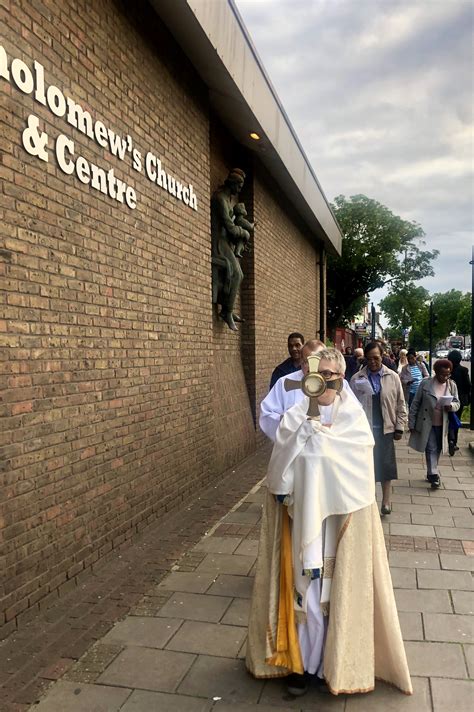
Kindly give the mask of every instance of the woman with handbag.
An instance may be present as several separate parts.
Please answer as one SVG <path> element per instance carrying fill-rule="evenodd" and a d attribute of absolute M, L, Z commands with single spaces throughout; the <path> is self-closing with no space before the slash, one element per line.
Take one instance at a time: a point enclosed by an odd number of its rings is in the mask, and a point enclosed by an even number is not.
<path fill-rule="evenodd" d="M 469 405 L 470 400 L 471 386 L 468 369 L 461 365 L 462 356 L 459 350 L 451 350 L 448 355 L 448 359 L 453 365 L 451 376 L 451 380 L 455 382 L 457 387 L 460 403 L 460 407 L 456 415 L 461 422 L 462 417 L 462 413 L 465 406 Z M 448 443 L 449 453 L 452 457 L 458 448 L 457 444 L 458 432 L 460 424 L 453 423 L 451 428 L 451 422 L 448 437 Z"/>
<path fill-rule="evenodd" d="M 448 413 L 454 413 L 459 410 L 460 404 L 456 385 L 450 378 L 452 370 L 452 362 L 446 359 L 440 359 L 434 363 L 435 377 L 422 380 L 410 407 L 408 422 L 410 431 L 409 446 L 420 452 L 425 452 L 427 468 L 427 479 L 431 484 L 432 489 L 440 488 L 440 479 L 438 463 L 441 452 L 446 452 L 448 440 Z"/>

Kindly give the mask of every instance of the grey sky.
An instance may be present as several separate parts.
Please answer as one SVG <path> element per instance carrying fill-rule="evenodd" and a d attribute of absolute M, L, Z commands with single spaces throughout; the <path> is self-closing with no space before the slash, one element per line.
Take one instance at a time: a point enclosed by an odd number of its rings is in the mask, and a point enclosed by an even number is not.
<path fill-rule="evenodd" d="M 264 65 L 329 200 L 342 193 L 347 196 L 362 193 L 381 202 L 403 218 L 420 223 L 426 234 L 426 247 L 440 249 L 440 255 L 434 266 L 436 275 L 421 282 L 431 292 L 471 288 L 471 247 L 473 240 L 473 51 L 472 46 L 473 4 L 466 0 L 235 0 Z M 375 301 L 386 293 L 379 290 L 372 295 Z"/>

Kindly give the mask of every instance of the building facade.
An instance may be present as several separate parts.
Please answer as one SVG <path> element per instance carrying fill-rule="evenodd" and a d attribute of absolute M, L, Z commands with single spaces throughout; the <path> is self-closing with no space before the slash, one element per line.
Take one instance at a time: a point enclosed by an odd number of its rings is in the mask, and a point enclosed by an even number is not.
<path fill-rule="evenodd" d="M 0 8 L 0 151 L 0 252 L 3 286 L 1 328 L 2 356 L 3 483 L 0 521 L 4 559 L 1 590 L 0 630 L 6 636 L 34 610 L 73 585 L 77 576 L 133 537 L 134 532 L 210 484 L 228 468 L 254 451 L 262 440 L 255 421 L 274 365 L 285 358 L 287 333 L 298 329 L 310 338 L 324 331 L 324 255 L 340 250 L 340 234 L 331 211 L 264 72 L 232 2 L 116 0 L 5 1 Z M 210 223 L 210 196 L 236 165 L 247 175 L 242 198 L 256 227 L 251 251 L 243 259 L 244 278 L 238 305 L 245 322 L 238 333 L 230 331 L 212 304 Z"/>

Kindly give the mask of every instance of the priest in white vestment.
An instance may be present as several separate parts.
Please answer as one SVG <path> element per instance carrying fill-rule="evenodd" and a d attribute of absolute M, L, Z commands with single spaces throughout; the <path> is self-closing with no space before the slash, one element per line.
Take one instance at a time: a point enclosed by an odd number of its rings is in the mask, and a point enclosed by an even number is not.
<path fill-rule="evenodd" d="M 341 353 L 333 349 L 324 349 L 317 354 L 318 379 L 326 390 L 316 398 L 305 396 L 284 414 L 277 430 L 267 476 L 267 498 L 263 515 L 259 553 L 250 616 L 246 663 L 250 673 L 259 678 L 288 676 L 288 691 L 295 695 L 303 694 L 311 681 L 326 684 L 332 694 L 372 691 L 377 678 L 393 684 L 407 694 L 413 693 L 396 609 L 380 520 L 375 502 L 371 429 L 360 405 L 342 386 L 346 362 Z M 312 386 L 308 380 L 306 390 L 310 394 Z"/>
<path fill-rule="evenodd" d="M 283 414 L 290 408 L 300 402 L 305 398 L 304 394 L 301 388 L 297 389 L 285 390 L 285 380 L 301 381 L 307 372 L 308 362 L 307 360 L 309 355 L 317 353 L 326 347 L 324 343 L 317 339 L 313 339 L 306 342 L 301 351 L 301 369 L 278 379 L 267 395 L 262 401 L 260 405 L 260 411 L 259 424 L 262 431 L 275 443 L 276 435 Z M 344 381 L 343 388 L 348 391 L 351 397 L 355 397 L 347 382 L 348 381 Z"/>

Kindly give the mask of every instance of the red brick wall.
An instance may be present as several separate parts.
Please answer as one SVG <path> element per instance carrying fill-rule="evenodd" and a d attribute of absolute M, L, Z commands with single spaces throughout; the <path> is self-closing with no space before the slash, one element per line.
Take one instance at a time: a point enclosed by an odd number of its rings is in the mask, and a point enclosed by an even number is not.
<path fill-rule="evenodd" d="M 261 401 L 267 393 L 271 374 L 276 365 L 288 357 L 287 336 L 294 331 L 302 332 L 306 339 L 318 338 L 319 322 L 319 247 L 301 224 L 289 205 L 285 197 L 264 170 L 260 168 L 256 171 L 255 184 L 254 206 L 257 223 L 255 246 L 255 383 L 257 410 Z"/>
<path fill-rule="evenodd" d="M 55 84 L 119 134 L 131 134 L 136 145 L 159 155 L 170 172 L 193 184 L 200 203 L 196 213 L 131 168 L 132 159 L 121 161 L 10 83 L 0 78 L 2 101 L 0 132 L 1 163 L 0 216 L 4 286 L 3 352 L 4 498 L 1 510 L 6 558 L 1 625 L 74 578 L 76 574 L 129 537 L 140 524 L 179 502 L 215 475 L 212 382 L 208 350 L 212 340 L 209 217 L 209 128 L 206 90 L 145 3 L 134 3 L 134 26 L 116 2 L 24 2 L 0 9 L 2 43 L 11 61 L 16 56 L 31 67 L 34 59 L 44 65 L 47 83 Z M 139 203 L 134 211 L 60 171 L 52 155 L 47 163 L 27 154 L 20 141 L 29 113 L 37 115 L 52 144 L 60 132 L 74 140 L 76 153 L 99 165 L 113 168 L 118 176 L 136 189 Z"/>
<path fill-rule="evenodd" d="M 54 84 L 118 134 L 131 136 L 135 147 L 156 153 L 170 173 L 193 184 L 199 202 L 197 213 L 133 170 L 130 154 L 122 161 L 0 76 L 0 268 L 5 289 L 1 309 L 3 496 L 0 506 L 0 525 L 5 557 L 1 587 L 0 627 L 4 633 L 27 618 L 31 611 L 76 584 L 80 573 L 129 540 L 137 530 L 213 480 L 221 472 L 252 452 L 256 441 L 254 419 L 274 365 L 285 357 L 287 333 L 296 329 L 311 337 L 318 326 L 317 250 L 270 179 L 209 115 L 207 90 L 146 2 L 136 1 L 129 16 L 119 0 L 19 2 L 3 2 L 0 9 L 0 42 L 10 59 L 19 58 L 32 68 L 34 59 L 44 65 L 47 84 Z M 245 276 L 239 308 L 247 321 L 238 334 L 231 333 L 211 305 L 210 231 L 209 196 L 235 164 L 249 172 L 242 200 L 258 222 L 253 253 L 242 263 Z M 137 207 L 133 210 L 59 170 L 52 148 L 59 133 L 75 141 L 75 155 L 108 169 L 137 191 Z M 50 159 L 45 163 L 25 151 L 20 140 L 29 114 L 37 116 L 50 141 Z"/>

